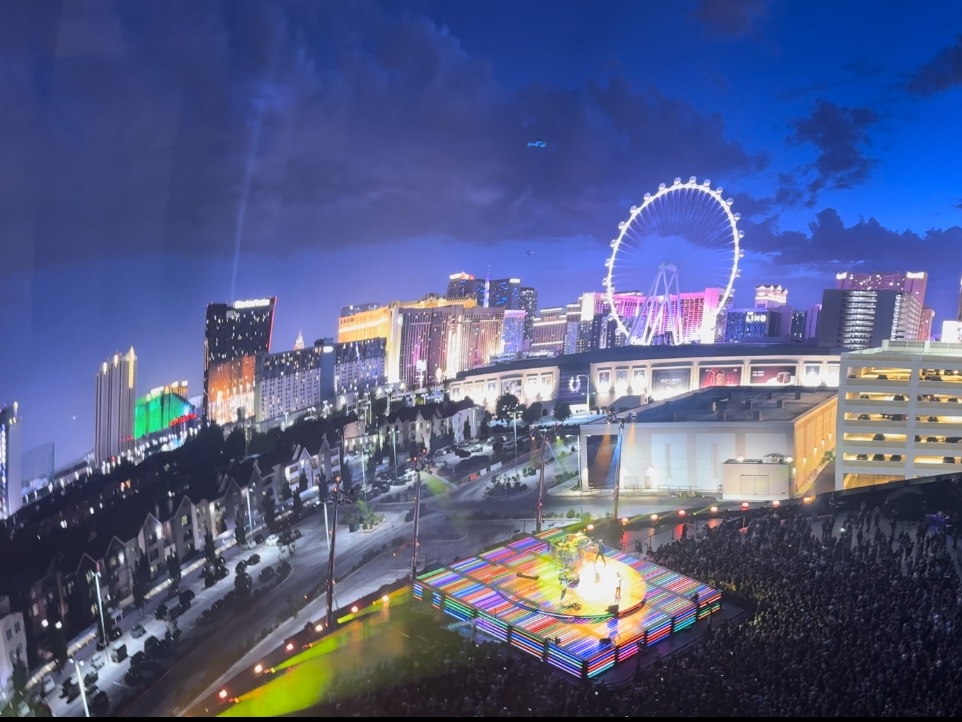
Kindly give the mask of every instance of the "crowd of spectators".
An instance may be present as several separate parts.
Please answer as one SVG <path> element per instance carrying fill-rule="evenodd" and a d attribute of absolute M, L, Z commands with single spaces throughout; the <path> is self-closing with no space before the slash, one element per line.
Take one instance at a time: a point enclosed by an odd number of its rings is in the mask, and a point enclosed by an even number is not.
<path fill-rule="evenodd" d="M 314 716 L 839 716 L 957 716 L 962 714 L 962 588 L 954 560 L 954 540 L 946 535 L 945 525 L 893 523 L 874 508 L 819 522 L 797 510 L 782 509 L 741 529 L 742 523 L 729 522 L 671 542 L 652 552 L 656 562 L 750 601 L 755 611 L 740 622 L 712 623 L 701 642 L 637 670 L 633 680 L 617 687 L 565 680 L 545 664 L 494 643 L 480 643 L 458 632 L 425 628 L 404 658 L 379 667 L 368 676 L 334 688 L 328 702 L 311 711 Z"/>

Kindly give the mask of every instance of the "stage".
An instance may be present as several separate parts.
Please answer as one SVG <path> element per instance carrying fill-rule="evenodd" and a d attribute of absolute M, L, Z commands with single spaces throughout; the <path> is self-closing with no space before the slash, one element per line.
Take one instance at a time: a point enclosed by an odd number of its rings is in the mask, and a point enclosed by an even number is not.
<path fill-rule="evenodd" d="M 481 632 L 509 644 L 579 678 L 593 678 L 694 624 L 697 620 L 721 610 L 721 592 L 702 583 L 659 566 L 598 544 L 584 535 L 559 529 L 523 537 L 487 552 L 417 577 L 413 590 L 413 596 L 458 619 L 471 622 Z"/>

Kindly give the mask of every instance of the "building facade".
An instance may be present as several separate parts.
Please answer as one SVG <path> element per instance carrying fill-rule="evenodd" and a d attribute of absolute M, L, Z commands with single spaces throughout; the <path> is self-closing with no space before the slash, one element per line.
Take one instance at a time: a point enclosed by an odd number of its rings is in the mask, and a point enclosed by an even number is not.
<path fill-rule="evenodd" d="M 356 341 L 334 344 L 334 362 L 335 394 L 358 393 L 366 393 L 386 383 L 387 338 L 374 338 L 361 341 Z"/>
<path fill-rule="evenodd" d="M 257 357 L 255 376 L 255 414 L 259 422 L 282 417 L 304 409 L 319 406 L 324 399 L 322 381 L 325 356 L 333 358 L 334 350 L 330 345 L 317 344 L 306 348 L 269 354 L 263 354 Z M 333 364 L 329 364 L 328 377 L 333 373 Z"/>
<path fill-rule="evenodd" d="M 257 356 L 244 356 L 233 360 L 215 364 L 208 369 L 206 375 L 206 388 L 207 420 L 222 426 L 242 422 L 255 417 L 257 408 L 256 387 Z"/>
<path fill-rule="evenodd" d="M 928 337 L 923 337 L 925 330 L 922 325 L 922 310 L 925 306 L 925 297 L 927 286 L 927 273 L 923 271 L 917 272 L 893 272 L 885 273 L 841 272 L 836 275 L 836 288 L 842 290 L 866 291 L 870 290 L 881 291 L 894 291 L 912 296 L 918 303 L 919 315 L 917 327 L 911 327 L 907 329 L 906 340 L 928 340 Z"/>
<path fill-rule="evenodd" d="M 836 472 L 836 490 L 875 485 L 899 480 L 962 472 L 962 343 L 887 341 L 881 347 L 842 354 L 838 412 L 839 445 Z"/>
<path fill-rule="evenodd" d="M 866 290 L 826 289 L 823 293 L 817 333 L 817 345 L 824 347 L 833 347 L 849 350 L 858 350 L 880 347 L 885 340 L 916 340 L 918 335 L 922 309 L 919 301 L 913 294 L 894 290 Z"/>
<path fill-rule="evenodd" d="M 23 615 L 19 612 L 12 612 L 9 597 L 1 597 L 0 602 L 0 689 L 6 690 L 12 681 L 14 665 L 19 659 L 24 665 L 28 664 L 26 632 Z"/>
<path fill-rule="evenodd" d="M 134 422 L 136 399 L 136 375 L 137 359 L 132 346 L 126 354 L 114 354 L 111 360 L 103 362 L 96 378 L 96 399 L 94 455 L 96 463 L 101 464 L 127 453 L 132 449 L 134 438 Z"/>
<path fill-rule="evenodd" d="M 540 309 L 538 314 L 532 319 L 532 328 L 530 346 L 530 351 L 534 353 L 547 353 L 551 355 L 559 355 L 565 352 L 565 343 L 567 327 L 567 313 L 564 307 Z"/>
<path fill-rule="evenodd" d="M 210 390 L 210 371 L 212 367 L 246 357 L 253 357 L 270 352 L 276 297 L 260 299 L 243 300 L 232 303 L 210 303 L 207 308 L 205 327 L 204 381 L 204 415 L 209 418 Z"/>
<path fill-rule="evenodd" d="M 22 451 L 22 423 L 18 414 L 18 404 L 16 402 L 0 409 L 0 520 L 13 515 L 21 508 L 23 496 Z"/>

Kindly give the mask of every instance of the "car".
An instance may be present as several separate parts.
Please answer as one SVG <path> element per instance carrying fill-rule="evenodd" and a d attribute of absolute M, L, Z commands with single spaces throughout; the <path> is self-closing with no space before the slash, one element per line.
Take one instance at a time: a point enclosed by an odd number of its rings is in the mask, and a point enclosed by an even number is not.
<path fill-rule="evenodd" d="M 292 532 L 294 539 L 300 539 L 303 535 L 300 529 L 299 529 L 294 528 Z"/>
<path fill-rule="evenodd" d="M 84 683 L 85 689 L 89 689 L 95 686 L 99 679 L 99 672 L 96 670 L 92 670 L 84 676 Z"/>
<path fill-rule="evenodd" d="M 284 560 L 278 565 L 277 572 L 280 577 L 283 578 L 290 574 L 293 569 L 288 561 Z"/>
<path fill-rule="evenodd" d="M 250 555 L 246 561 L 247 566 L 252 566 L 257 565 L 260 561 L 260 556 L 255 553 Z"/>
<path fill-rule="evenodd" d="M 258 577 L 260 582 L 266 582 L 270 580 L 274 577 L 276 572 L 273 567 L 268 566 L 261 570 Z"/>
<path fill-rule="evenodd" d="M 155 636 L 151 636 L 145 641 L 144 646 L 144 651 L 146 655 L 153 655 L 158 649 L 160 644 L 160 640 Z"/>
<path fill-rule="evenodd" d="M 132 686 L 137 686 L 147 681 L 147 676 L 143 670 L 131 667 L 125 674 L 124 680 L 127 685 Z"/>
<path fill-rule="evenodd" d="M 137 667 L 143 665 L 144 662 L 146 662 L 146 655 L 144 651 L 140 651 L 132 655 L 130 659 L 130 664 L 131 668 Z"/>
<path fill-rule="evenodd" d="M 265 543 L 269 546 L 277 546 L 279 542 L 279 536 L 276 534 L 270 534 L 267 538 Z"/>
<path fill-rule="evenodd" d="M 122 637 L 123 633 L 119 626 L 113 626 L 110 630 L 108 635 L 111 641 L 116 641 Z"/>
<path fill-rule="evenodd" d="M 235 574 L 238 575 L 243 574 L 246 570 L 247 565 L 245 560 L 240 560 L 235 567 Z"/>
<path fill-rule="evenodd" d="M 160 604 L 155 611 L 155 617 L 158 621 L 162 620 L 169 614 L 169 610 L 166 604 Z"/>
<path fill-rule="evenodd" d="M 110 655 L 111 662 L 117 663 L 121 662 L 128 657 L 127 647 L 126 644 L 121 644 L 111 650 Z"/>
<path fill-rule="evenodd" d="M 80 696 L 80 687 L 75 677 L 73 675 L 63 682 L 61 689 L 61 698 L 65 699 L 68 703 Z"/>
<path fill-rule="evenodd" d="M 90 712 L 97 716 L 105 716 L 109 709 L 109 699 L 106 693 L 102 690 L 98 690 L 90 699 L 88 704 Z"/>
<path fill-rule="evenodd" d="M 891 461 L 896 462 L 901 462 L 903 458 L 901 454 L 892 454 L 890 458 Z"/>
<path fill-rule="evenodd" d="M 195 592 L 189 589 L 187 589 L 180 593 L 179 597 L 180 605 L 184 607 L 189 607 L 189 606 L 195 597 Z"/>
<path fill-rule="evenodd" d="M 263 534 L 259 533 L 254 535 L 254 541 L 256 544 L 260 544 L 264 543 L 265 539 Z"/>
<path fill-rule="evenodd" d="M 42 697 L 45 697 L 56 689 L 56 684 L 52 677 L 48 675 L 44 675 L 40 684 L 40 693 Z"/>
<path fill-rule="evenodd" d="M 136 624 L 131 630 L 131 637 L 135 639 L 142 637 L 146 634 L 146 631 L 142 624 Z"/>
<path fill-rule="evenodd" d="M 104 656 L 101 652 L 97 652 L 90 658 L 90 662 L 91 667 L 95 670 L 99 670 L 103 668 L 106 664 L 106 660 Z"/>
<path fill-rule="evenodd" d="M 216 618 L 216 613 L 212 608 L 208 608 L 202 612 L 198 619 L 198 623 L 202 625 L 207 625 L 213 622 Z"/>
<path fill-rule="evenodd" d="M 214 574 L 215 580 L 223 579 L 229 576 L 229 570 L 224 566 L 218 566 Z"/>

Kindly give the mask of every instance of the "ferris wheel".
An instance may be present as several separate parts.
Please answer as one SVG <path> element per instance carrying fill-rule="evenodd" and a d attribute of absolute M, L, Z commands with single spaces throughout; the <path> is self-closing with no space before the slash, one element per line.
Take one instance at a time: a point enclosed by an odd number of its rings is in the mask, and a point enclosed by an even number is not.
<path fill-rule="evenodd" d="M 712 340 L 717 316 L 730 301 L 743 252 L 740 246 L 743 233 L 737 226 L 740 215 L 731 211 L 732 200 L 723 198 L 723 188 L 712 189 L 709 179 L 699 182 L 692 176 L 686 183 L 677 177 L 672 185 L 661 184 L 656 193 L 646 193 L 642 205 L 631 207 L 628 219 L 619 223 L 619 234 L 610 242 L 611 254 L 605 261 L 607 273 L 603 281 L 610 314 L 626 344 L 647 345 L 660 342 L 683 343 Z M 686 291 L 706 291 L 704 318 L 693 320 L 683 315 L 678 277 L 684 278 Z"/>

